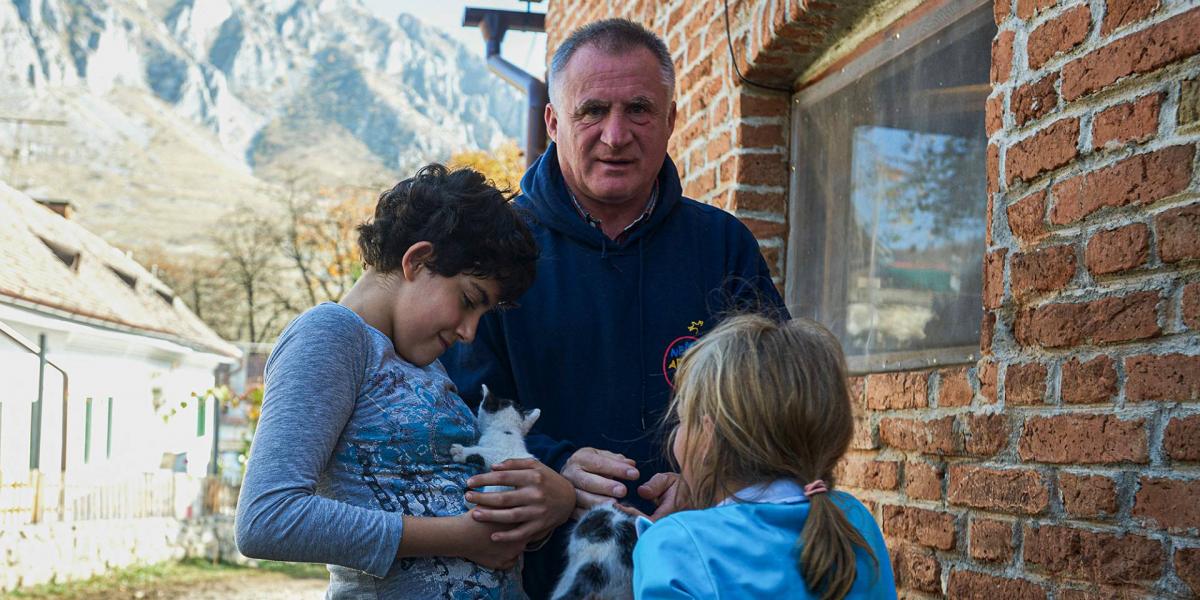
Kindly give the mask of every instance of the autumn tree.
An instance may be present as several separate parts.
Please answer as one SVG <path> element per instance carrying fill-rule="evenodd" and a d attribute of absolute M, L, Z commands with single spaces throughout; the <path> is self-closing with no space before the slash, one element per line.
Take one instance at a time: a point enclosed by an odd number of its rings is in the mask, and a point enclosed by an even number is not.
<path fill-rule="evenodd" d="M 284 216 L 281 232 L 281 250 L 298 283 L 306 306 L 313 306 L 323 301 L 338 302 L 361 275 L 361 257 L 358 251 L 356 227 L 370 218 L 372 190 L 360 187 L 325 188 L 314 194 L 305 193 L 292 185 L 279 197 Z M 300 307 L 288 302 L 288 307 L 299 313 Z"/>
<path fill-rule="evenodd" d="M 519 184 L 525 170 L 523 151 L 518 147 L 514 141 L 510 140 L 489 151 L 471 150 L 454 153 L 450 158 L 448 166 L 455 168 L 470 167 L 482 173 L 499 188 L 515 193 L 520 193 Z"/>

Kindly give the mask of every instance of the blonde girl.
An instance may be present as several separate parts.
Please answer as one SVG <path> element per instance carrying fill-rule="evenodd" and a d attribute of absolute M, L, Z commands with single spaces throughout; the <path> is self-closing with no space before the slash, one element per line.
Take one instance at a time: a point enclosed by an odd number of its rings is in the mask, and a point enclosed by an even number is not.
<path fill-rule="evenodd" d="M 833 468 L 849 447 L 853 429 L 845 363 L 839 343 L 827 329 L 804 318 L 780 322 L 756 314 L 730 318 L 688 350 L 677 373 L 677 389 L 669 413 L 679 420 L 669 443 L 681 474 L 676 500 L 683 510 L 649 525 L 644 519 L 634 554 L 634 590 L 637 599 L 696 598 L 896 598 L 893 576 L 881 532 L 868 510 L 851 495 L 834 490 Z"/>

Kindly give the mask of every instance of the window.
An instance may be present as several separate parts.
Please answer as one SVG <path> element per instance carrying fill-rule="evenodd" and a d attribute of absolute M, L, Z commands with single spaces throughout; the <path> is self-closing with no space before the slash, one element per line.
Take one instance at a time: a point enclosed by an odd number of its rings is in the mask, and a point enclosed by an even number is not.
<path fill-rule="evenodd" d="M 843 343 L 851 370 L 858 373 L 973 361 L 978 353 L 986 208 L 984 104 L 989 93 L 990 47 L 996 31 L 990 3 L 949 1 L 865 50 L 840 70 L 797 93 L 793 105 L 793 163 L 797 166 L 792 183 L 787 289 L 789 305 L 829 326 Z"/>

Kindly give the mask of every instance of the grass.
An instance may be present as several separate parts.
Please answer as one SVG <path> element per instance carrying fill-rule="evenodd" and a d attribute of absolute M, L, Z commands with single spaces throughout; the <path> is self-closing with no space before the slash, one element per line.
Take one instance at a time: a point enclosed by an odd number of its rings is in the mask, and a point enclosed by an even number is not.
<path fill-rule="evenodd" d="M 216 563 L 201 559 L 189 559 L 178 562 L 167 562 L 118 570 L 85 580 L 38 585 L 5 594 L 0 594 L 0 598 L 31 600 L 59 600 L 93 598 L 154 598 L 162 590 L 175 590 L 259 571 L 278 573 L 292 578 L 307 579 L 325 579 L 329 576 L 324 565 L 298 563 L 260 562 L 258 567 L 248 567 L 224 563 Z"/>

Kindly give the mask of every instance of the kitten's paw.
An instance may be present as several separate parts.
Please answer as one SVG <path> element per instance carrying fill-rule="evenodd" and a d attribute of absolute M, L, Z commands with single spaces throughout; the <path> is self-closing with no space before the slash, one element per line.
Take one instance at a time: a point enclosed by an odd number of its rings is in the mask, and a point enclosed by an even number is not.
<path fill-rule="evenodd" d="M 460 444 L 453 444 L 450 448 L 450 456 L 455 462 L 462 463 L 466 463 L 465 448 Z"/>

